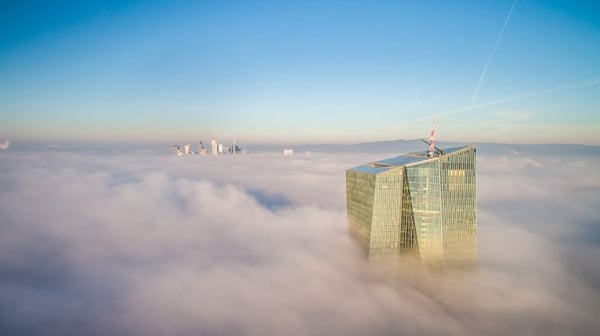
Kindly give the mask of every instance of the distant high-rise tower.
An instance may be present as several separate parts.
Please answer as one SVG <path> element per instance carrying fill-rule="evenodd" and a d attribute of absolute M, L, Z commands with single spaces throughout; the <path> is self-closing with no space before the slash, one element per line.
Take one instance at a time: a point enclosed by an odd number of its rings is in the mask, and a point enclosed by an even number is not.
<path fill-rule="evenodd" d="M 213 131 L 211 143 L 211 153 L 216 156 L 218 153 L 218 146 L 217 141 L 216 139 L 214 129 Z"/>
<path fill-rule="evenodd" d="M 173 153 L 179 156 L 183 155 L 183 153 L 181 149 L 178 145 L 173 145 L 172 147 Z"/>
<path fill-rule="evenodd" d="M 191 144 L 185 144 L 184 147 L 184 154 L 187 155 L 191 154 Z"/>
<path fill-rule="evenodd" d="M 198 153 L 201 155 L 205 155 L 207 154 L 207 150 L 204 145 L 202 141 L 200 141 L 199 144 Z"/>
<path fill-rule="evenodd" d="M 362 165 L 346 170 L 347 212 L 350 230 L 357 237 L 371 258 L 404 255 L 415 256 L 424 264 L 434 266 L 471 266 L 476 262 L 477 250 L 476 187 L 476 147 L 470 146 L 441 150 L 434 146 L 428 151 L 403 155 Z"/>

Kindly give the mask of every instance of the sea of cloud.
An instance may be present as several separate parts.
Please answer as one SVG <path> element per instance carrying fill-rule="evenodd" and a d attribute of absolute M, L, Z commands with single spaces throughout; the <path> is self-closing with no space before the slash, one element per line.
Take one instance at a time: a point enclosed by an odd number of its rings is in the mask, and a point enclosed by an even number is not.
<path fill-rule="evenodd" d="M 0 334 L 89 335 L 381 335 L 416 334 L 422 335 L 591 334 L 600 330 L 600 197 L 600 157 L 592 156 L 529 155 L 480 153 L 478 159 L 479 264 L 476 270 L 439 272 L 412 265 L 369 263 L 347 233 L 345 209 L 345 169 L 386 155 L 358 153 L 301 154 L 290 157 L 269 153 L 216 157 L 158 155 L 143 153 L 95 153 L 53 150 L 0 152 Z"/>

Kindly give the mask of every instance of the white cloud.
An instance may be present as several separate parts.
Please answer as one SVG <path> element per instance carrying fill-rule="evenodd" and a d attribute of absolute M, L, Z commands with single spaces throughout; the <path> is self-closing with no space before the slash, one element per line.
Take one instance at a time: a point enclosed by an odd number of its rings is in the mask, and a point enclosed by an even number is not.
<path fill-rule="evenodd" d="M 176 334 L 253 335 L 276 334 L 296 335 L 435 334 L 514 334 L 535 333 L 558 334 L 590 333 L 600 327 L 593 314 L 600 308 L 599 230 L 589 223 L 598 222 L 595 207 L 599 200 L 598 174 L 588 168 L 598 164 L 598 158 L 580 157 L 568 168 L 554 157 L 516 157 L 479 156 L 479 181 L 480 266 L 476 271 L 464 273 L 438 273 L 409 266 L 368 264 L 346 232 L 344 169 L 382 156 L 358 154 L 321 154 L 290 158 L 266 154 L 218 158 L 112 154 L 108 156 L 62 152 L 30 154 L 11 152 L 0 161 L 0 214 L 0 325 L 5 334 Z"/>

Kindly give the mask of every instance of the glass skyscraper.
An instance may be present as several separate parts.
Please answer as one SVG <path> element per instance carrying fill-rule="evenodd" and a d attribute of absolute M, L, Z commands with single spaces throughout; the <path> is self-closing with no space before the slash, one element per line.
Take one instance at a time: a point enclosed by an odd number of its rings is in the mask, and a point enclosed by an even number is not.
<path fill-rule="evenodd" d="M 476 175 L 476 147 L 472 145 L 444 150 L 437 149 L 432 153 L 412 153 L 366 164 L 346 170 L 347 213 L 350 230 L 359 240 L 370 258 L 382 258 L 390 256 L 413 256 L 426 265 L 440 267 L 474 266 L 477 256 Z"/>

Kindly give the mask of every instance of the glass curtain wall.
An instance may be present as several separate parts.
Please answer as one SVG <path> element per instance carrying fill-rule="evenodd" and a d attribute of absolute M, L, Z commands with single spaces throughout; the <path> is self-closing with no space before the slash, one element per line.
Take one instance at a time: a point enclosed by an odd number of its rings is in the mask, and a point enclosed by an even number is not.
<path fill-rule="evenodd" d="M 412 209 L 418 244 L 419 254 L 422 262 L 429 265 L 438 265 L 443 263 L 443 245 L 441 211 L 441 198 L 440 177 L 439 160 L 435 159 L 426 161 L 406 167 L 407 175 L 412 203 Z"/>
<path fill-rule="evenodd" d="M 470 266 L 475 264 L 477 256 L 477 231 L 476 208 L 476 155 L 474 147 L 468 147 L 440 158 L 442 184 L 442 223 L 445 260 L 448 266 Z"/>
<path fill-rule="evenodd" d="M 365 249 L 368 251 L 370 238 L 373 207 L 374 194 L 376 175 L 368 173 L 351 170 L 346 170 L 346 185 L 348 225 L 351 233 L 357 237 Z"/>

